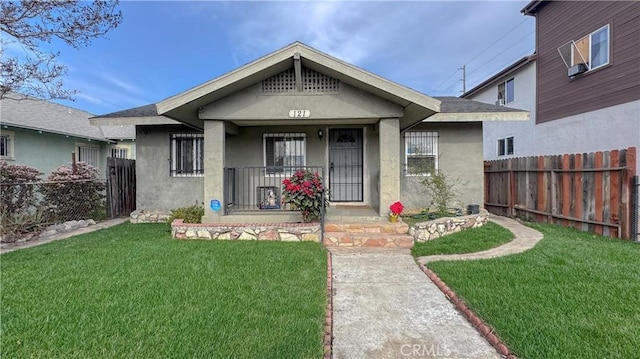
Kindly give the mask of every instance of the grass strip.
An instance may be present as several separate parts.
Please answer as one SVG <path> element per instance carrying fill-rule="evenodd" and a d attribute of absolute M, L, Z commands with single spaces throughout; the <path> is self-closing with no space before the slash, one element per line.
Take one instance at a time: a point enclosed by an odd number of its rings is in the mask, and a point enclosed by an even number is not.
<path fill-rule="evenodd" d="M 471 228 L 426 242 L 416 242 L 412 250 L 413 256 L 423 256 L 443 254 L 459 254 L 479 252 L 499 246 L 512 240 L 515 236 L 510 231 L 492 222 L 488 222 L 481 227 Z"/>

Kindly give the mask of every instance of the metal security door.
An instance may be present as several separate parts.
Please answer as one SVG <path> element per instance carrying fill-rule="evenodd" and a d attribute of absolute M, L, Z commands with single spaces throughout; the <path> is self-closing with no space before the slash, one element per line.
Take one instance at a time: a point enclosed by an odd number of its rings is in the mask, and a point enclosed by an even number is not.
<path fill-rule="evenodd" d="M 329 184 L 331 192 L 331 202 L 363 202 L 363 129 L 330 129 L 329 134 Z"/>

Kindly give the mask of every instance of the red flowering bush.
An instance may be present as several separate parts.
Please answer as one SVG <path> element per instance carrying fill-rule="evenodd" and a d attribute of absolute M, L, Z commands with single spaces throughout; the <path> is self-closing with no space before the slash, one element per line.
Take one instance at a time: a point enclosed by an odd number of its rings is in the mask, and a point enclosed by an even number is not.
<path fill-rule="evenodd" d="M 291 178 L 283 180 L 283 187 L 284 201 L 292 205 L 292 207 L 302 212 L 304 222 L 308 222 L 321 216 L 321 212 L 322 206 L 328 207 L 328 193 L 324 187 L 322 179 L 317 172 L 313 173 L 305 170 L 297 170 Z"/>
<path fill-rule="evenodd" d="M 393 203 L 390 207 L 391 214 L 394 216 L 399 216 L 402 212 L 404 209 L 404 207 L 402 203 L 398 201 L 398 202 Z"/>

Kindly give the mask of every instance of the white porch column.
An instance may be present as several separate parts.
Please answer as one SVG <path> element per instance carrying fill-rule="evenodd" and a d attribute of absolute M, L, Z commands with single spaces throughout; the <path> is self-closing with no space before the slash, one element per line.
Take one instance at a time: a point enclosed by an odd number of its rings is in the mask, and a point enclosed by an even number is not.
<path fill-rule="evenodd" d="M 400 200 L 400 141 L 400 130 L 398 118 L 389 118 L 387 119 L 381 119 L 379 125 L 379 132 L 380 152 L 379 156 L 380 162 L 380 181 L 379 179 L 380 193 L 379 216 L 387 216 L 389 212 L 389 206 L 393 203 Z"/>
<path fill-rule="evenodd" d="M 214 120 L 204 120 L 204 199 L 205 214 L 202 219 L 202 223 L 219 223 L 222 210 L 215 212 L 210 207 L 211 200 L 218 200 L 224 207 L 224 178 L 225 156 L 225 125 L 224 121 Z"/>

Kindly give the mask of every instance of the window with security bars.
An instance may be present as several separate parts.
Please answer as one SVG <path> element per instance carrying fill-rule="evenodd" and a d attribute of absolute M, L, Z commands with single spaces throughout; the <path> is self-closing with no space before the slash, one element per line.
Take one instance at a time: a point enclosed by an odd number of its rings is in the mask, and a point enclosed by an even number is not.
<path fill-rule="evenodd" d="M 78 145 L 78 161 L 84 162 L 94 167 L 98 167 L 99 163 L 99 148 L 92 146 L 88 146 Z"/>
<path fill-rule="evenodd" d="M 263 135 L 264 151 L 264 163 L 267 174 L 281 173 L 292 170 L 292 167 L 298 167 L 305 166 L 306 159 L 305 156 L 306 151 L 305 146 L 306 134 L 302 133 L 268 133 Z"/>
<path fill-rule="evenodd" d="M 427 131 L 411 131 L 405 133 L 405 174 L 408 176 L 425 176 L 437 170 L 438 166 L 438 133 Z"/>
<path fill-rule="evenodd" d="M 109 149 L 109 156 L 113 158 L 117 158 L 126 159 L 128 158 L 128 150 L 127 148 L 117 147 L 113 147 Z"/>
<path fill-rule="evenodd" d="M 204 172 L 204 162 L 203 158 L 204 152 L 204 141 L 203 134 L 190 133 L 184 134 L 171 134 L 171 141 L 170 175 L 173 177 L 196 177 L 203 176 Z"/>

